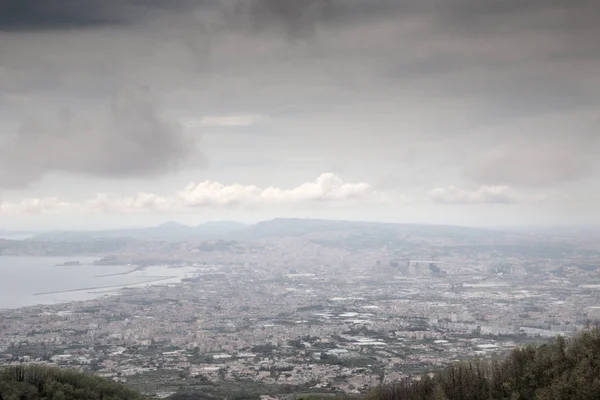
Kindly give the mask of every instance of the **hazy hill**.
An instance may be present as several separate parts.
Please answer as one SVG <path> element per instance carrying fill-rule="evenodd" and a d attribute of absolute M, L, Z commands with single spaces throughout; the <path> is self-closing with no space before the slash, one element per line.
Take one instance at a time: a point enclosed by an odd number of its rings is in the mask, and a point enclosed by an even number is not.
<path fill-rule="evenodd" d="M 158 226 L 146 228 L 123 229 L 92 231 L 53 231 L 37 235 L 28 240 L 34 241 L 53 242 L 74 242 L 91 241 L 101 239 L 125 239 L 123 238 L 142 240 L 161 240 L 184 241 L 189 240 L 219 237 L 226 234 L 244 229 L 246 225 L 235 222 L 224 221 L 220 222 L 208 222 L 194 227 L 174 222 L 167 222 Z"/>
<path fill-rule="evenodd" d="M 38 233 L 26 231 L 12 231 L 0 230 L 0 239 L 17 240 L 22 240 L 30 238 L 36 235 Z"/>
<path fill-rule="evenodd" d="M 481 238 L 496 237 L 506 235 L 506 233 L 487 229 L 451 226 L 437 225 L 390 223 L 330 220 L 312 219 L 295 219 L 279 218 L 257 223 L 230 235 L 236 238 L 245 239 L 258 239 L 276 237 L 294 237 L 310 235 L 315 236 L 334 233 L 341 234 L 386 235 L 406 235 L 455 238 Z"/>
<path fill-rule="evenodd" d="M 168 222 L 155 227 L 131 229 L 122 229 L 95 231 L 53 231 L 36 235 L 29 241 L 44 242 L 80 242 L 109 239 L 164 240 L 181 241 L 222 238 L 242 240 L 254 240 L 279 237 L 295 237 L 306 236 L 317 237 L 324 235 L 348 235 L 352 234 L 371 235 L 408 235 L 457 238 L 484 238 L 498 236 L 500 232 L 482 229 L 462 227 L 430 225 L 388 223 L 306 219 L 293 219 L 280 218 L 261 222 L 249 226 L 236 222 L 208 222 L 194 227 L 172 222 Z"/>
<path fill-rule="evenodd" d="M 27 366 L 17 366 L 0 369 L 0 400 L 18 400 L 22 399 L 31 400 L 53 399 L 70 400 L 135 400 L 144 398 L 141 394 L 123 385 L 93 375 L 89 373 L 84 373 L 73 370 L 55 368 L 39 365 L 31 365 Z"/>
<path fill-rule="evenodd" d="M 235 241 L 248 242 L 259 240 L 270 240 L 286 238 L 308 241 L 320 246 L 356 251 L 393 246 L 397 248 L 407 247 L 416 248 L 432 241 L 442 242 L 446 246 L 462 246 L 464 251 L 468 251 L 469 246 L 493 246 L 507 253 L 531 252 L 539 238 L 522 233 L 514 233 L 487 229 L 451 226 L 349 221 L 308 219 L 290 219 L 280 218 L 249 225 L 233 222 L 212 222 L 193 227 L 173 222 L 168 222 L 155 227 L 132 229 L 122 229 L 98 231 L 55 231 L 38 235 L 19 244 L 5 245 L 5 254 L 71 255 L 76 254 L 103 254 L 129 246 L 132 251 L 139 251 L 149 243 L 164 242 L 160 246 L 168 246 L 165 242 Z M 543 251 L 564 251 L 552 244 L 552 248 L 544 248 Z"/>

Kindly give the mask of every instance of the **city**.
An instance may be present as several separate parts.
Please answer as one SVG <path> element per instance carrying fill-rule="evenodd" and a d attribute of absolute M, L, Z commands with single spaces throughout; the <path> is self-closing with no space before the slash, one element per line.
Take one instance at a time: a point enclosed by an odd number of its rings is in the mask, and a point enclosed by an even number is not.
<path fill-rule="evenodd" d="M 597 272 L 600 250 L 583 239 L 486 230 L 451 230 L 425 226 L 349 224 L 323 221 L 330 228 L 311 231 L 314 221 L 280 220 L 262 223 L 261 231 L 285 232 L 280 225 L 305 229 L 305 234 L 244 240 L 217 239 L 197 242 L 155 243 L 157 259 L 164 263 L 163 245 L 171 247 L 172 268 L 190 271 L 180 283 L 123 289 L 94 300 L 1 311 L 0 356 L 4 365 L 32 362 L 87 369 L 153 394 L 199 391 L 216 394 L 237 391 L 276 396 L 303 393 L 363 393 L 371 388 L 422 374 L 461 359 L 496 357 L 526 343 L 539 343 L 558 335 L 569 336 L 600 319 L 600 289 Z M 104 256 L 94 268 L 102 269 L 102 263 L 152 264 L 148 250 L 136 256 L 131 246 L 120 253 Z M 12 251 L 5 245 L 4 254 Z"/>

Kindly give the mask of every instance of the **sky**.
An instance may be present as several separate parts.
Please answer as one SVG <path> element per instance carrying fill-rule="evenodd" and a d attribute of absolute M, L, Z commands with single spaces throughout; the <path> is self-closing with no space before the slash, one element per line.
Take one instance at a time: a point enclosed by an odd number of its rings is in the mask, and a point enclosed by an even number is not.
<path fill-rule="evenodd" d="M 0 230 L 95 229 L 153 225 L 169 220 L 190 224 L 219 220 L 251 222 L 278 217 L 302 217 L 483 226 L 599 224 L 600 79 L 600 4 L 595 0 L 222 0 L 0 0 Z"/>

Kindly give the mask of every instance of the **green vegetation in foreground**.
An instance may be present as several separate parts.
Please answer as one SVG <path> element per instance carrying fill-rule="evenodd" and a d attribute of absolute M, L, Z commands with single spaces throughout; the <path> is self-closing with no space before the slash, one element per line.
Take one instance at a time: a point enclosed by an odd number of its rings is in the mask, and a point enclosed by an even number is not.
<path fill-rule="evenodd" d="M 131 400 L 144 399 L 141 394 L 121 384 L 95 376 L 90 373 L 67 369 L 62 369 L 38 365 L 20 366 L 8 367 L 0 369 L 0 400 L 114 400 Z"/>
<path fill-rule="evenodd" d="M 559 400 L 600 399 L 600 327 L 585 331 L 570 340 L 559 337 L 539 347 L 529 346 L 515 350 L 502 361 L 478 360 L 461 362 L 443 369 L 432 376 L 427 375 L 418 381 L 406 381 L 376 389 L 367 395 L 365 400 L 483 400 L 487 399 L 526 400 Z"/>

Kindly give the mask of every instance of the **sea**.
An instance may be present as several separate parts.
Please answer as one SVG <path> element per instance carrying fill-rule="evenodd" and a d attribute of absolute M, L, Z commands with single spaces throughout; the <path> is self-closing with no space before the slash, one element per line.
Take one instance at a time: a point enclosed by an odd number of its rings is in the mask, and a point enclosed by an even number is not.
<path fill-rule="evenodd" d="M 17 256 L 0 256 L 0 309 L 11 309 L 42 304 L 52 304 L 93 299 L 104 296 L 117 294 L 121 288 L 141 287 L 152 285 L 161 285 L 178 283 L 184 278 L 191 275 L 195 269 L 190 267 L 177 267 L 161 265 L 140 268 L 132 265 L 93 265 L 97 258 L 85 257 L 39 257 Z M 81 265 L 63 265 L 70 262 L 77 262 Z"/>

